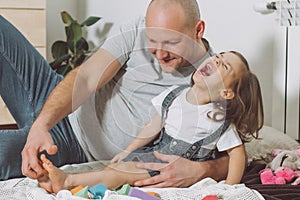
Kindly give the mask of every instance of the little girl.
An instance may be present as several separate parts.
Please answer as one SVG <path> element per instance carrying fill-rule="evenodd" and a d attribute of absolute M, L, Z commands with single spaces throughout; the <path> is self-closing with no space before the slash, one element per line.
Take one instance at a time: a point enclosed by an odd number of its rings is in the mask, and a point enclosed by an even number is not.
<path fill-rule="evenodd" d="M 38 180 L 40 185 L 49 192 L 57 193 L 61 189 L 70 189 L 79 185 L 92 186 L 101 183 L 105 184 L 108 188 L 117 188 L 127 183 L 132 185 L 135 181 L 154 176 L 160 172 L 141 169 L 135 166 L 135 162 L 159 162 L 152 152 L 157 151 L 162 153 L 181 156 L 194 161 L 202 161 L 214 158 L 215 151 L 226 151 L 229 156 L 229 165 L 226 184 L 235 184 L 240 183 L 245 168 L 246 154 L 243 143 L 258 137 L 258 131 L 263 127 L 263 109 L 261 91 L 258 79 L 249 69 L 247 61 L 240 53 L 233 51 L 221 53 L 205 60 L 192 76 L 192 86 L 187 88 L 174 86 L 154 98 L 152 102 L 158 112 L 138 134 L 136 138 L 132 141 L 124 151 L 115 156 L 107 167 L 100 171 L 75 174 L 68 174 L 57 168 L 44 155 L 40 155 L 43 166 L 49 173 Z M 151 143 L 158 135 L 159 139 Z"/>

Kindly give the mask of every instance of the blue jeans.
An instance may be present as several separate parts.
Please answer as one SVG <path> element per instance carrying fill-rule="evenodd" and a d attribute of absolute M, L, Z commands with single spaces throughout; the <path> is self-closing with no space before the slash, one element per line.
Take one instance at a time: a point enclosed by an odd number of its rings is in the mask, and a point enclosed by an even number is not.
<path fill-rule="evenodd" d="M 30 127 L 40 112 L 48 96 L 57 84 L 64 78 L 52 70 L 47 62 L 24 37 L 20 32 L 0 15 L 0 94 L 15 120 L 19 128 L 18 130 L 0 130 L 0 180 L 5 180 L 9 178 L 22 177 L 21 166 L 21 152 L 25 144 Z M 65 164 L 78 163 L 87 161 L 86 157 L 81 147 L 78 142 L 67 117 L 62 120 L 54 127 L 49 131 L 55 143 L 58 147 L 58 151 L 56 155 L 50 156 L 50 160 L 53 161 L 56 166 L 60 166 Z"/>

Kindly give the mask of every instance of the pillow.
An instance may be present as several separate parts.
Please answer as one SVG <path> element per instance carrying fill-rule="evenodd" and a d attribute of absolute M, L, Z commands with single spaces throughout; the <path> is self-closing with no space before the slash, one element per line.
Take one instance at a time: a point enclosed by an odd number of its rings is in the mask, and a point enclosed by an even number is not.
<path fill-rule="evenodd" d="M 262 138 L 260 139 L 254 139 L 250 142 L 245 144 L 246 151 L 248 156 L 248 162 L 254 161 L 260 161 L 267 164 L 267 163 L 271 162 L 273 158 L 271 154 L 273 149 L 279 149 L 292 150 L 298 147 L 299 143 L 294 139 L 286 134 L 274 128 L 267 126 L 263 126 L 259 133 L 259 138 Z"/>

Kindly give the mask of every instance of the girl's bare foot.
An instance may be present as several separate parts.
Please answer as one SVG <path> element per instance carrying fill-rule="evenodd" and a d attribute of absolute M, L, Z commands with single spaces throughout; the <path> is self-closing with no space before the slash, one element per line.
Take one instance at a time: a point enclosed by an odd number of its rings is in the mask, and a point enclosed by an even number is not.
<path fill-rule="evenodd" d="M 41 158 L 42 164 L 44 168 L 48 173 L 48 176 L 46 175 L 42 177 L 42 178 L 38 180 L 41 187 L 48 191 L 48 192 L 52 192 L 56 193 L 63 189 L 69 189 L 66 184 L 66 180 L 68 176 L 68 174 L 67 174 L 62 170 L 53 165 L 53 163 L 48 159 L 46 157 L 43 153 L 40 158 Z"/>

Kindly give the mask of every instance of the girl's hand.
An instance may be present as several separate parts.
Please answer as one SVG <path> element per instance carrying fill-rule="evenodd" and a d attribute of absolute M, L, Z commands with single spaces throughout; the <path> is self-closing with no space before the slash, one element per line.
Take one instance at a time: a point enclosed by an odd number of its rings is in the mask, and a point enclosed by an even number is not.
<path fill-rule="evenodd" d="M 114 156 L 114 157 L 111 161 L 111 163 L 118 163 L 123 159 L 129 155 L 131 153 L 128 151 L 124 151 L 120 153 Z"/>

